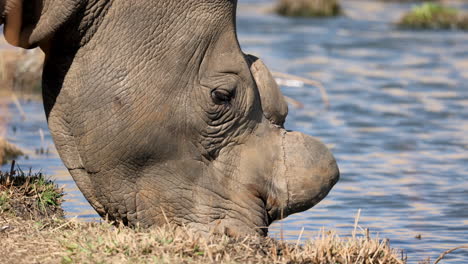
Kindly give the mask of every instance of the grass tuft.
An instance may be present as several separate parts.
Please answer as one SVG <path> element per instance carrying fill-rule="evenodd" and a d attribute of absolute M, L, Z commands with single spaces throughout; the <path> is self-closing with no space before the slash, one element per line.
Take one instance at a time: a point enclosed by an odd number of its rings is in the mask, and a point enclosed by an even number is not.
<path fill-rule="evenodd" d="M 54 182 L 48 179 L 41 173 L 34 174 L 31 172 L 25 173 L 20 170 L 13 170 L 9 172 L 0 172 L 0 213 L 14 215 L 26 219 L 39 219 L 48 218 L 54 216 L 63 216 L 63 211 L 61 205 L 63 194 L 62 190 L 58 188 Z"/>
<path fill-rule="evenodd" d="M 468 29 L 468 16 L 454 8 L 444 6 L 440 4 L 432 3 L 425 3 L 415 7 L 408 13 L 404 15 L 398 23 L 399 27 L 418 29 Z"/>
<path fill-rule="evenodd" d="M 279 0 L 274 12 L 284 16 L 303 17 L 327 17 L 341 15 L 342 11 L 340 4 L 338 0 Z"/>

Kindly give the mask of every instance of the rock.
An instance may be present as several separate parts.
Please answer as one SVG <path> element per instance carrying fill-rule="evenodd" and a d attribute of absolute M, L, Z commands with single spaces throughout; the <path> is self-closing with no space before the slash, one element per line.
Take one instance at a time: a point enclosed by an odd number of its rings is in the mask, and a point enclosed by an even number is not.
<path fill-rule="evenodd" d="M 0 137 L 0 165 L 4 164 L 7 160 L 11 159 L 15 159 L 17 157 L 24 154 L 23 153 L 18 147 L 17 147 L 7 141 L 3 138 Z"/>
<path fill-rule="evenodd" d="M 458 25 L 457 25 L 459 29 L 466 30 L 468 30 L 468 14 L 464 14 L 460 16 L 458 20 Z"/>
<path fill-rule="evenodd" d="M 279 0 L 275 10 L 278 14 L 285 16 L 306 17 L 323 17 L 336 16 L 341 14 L 341 8 L 339 0 Z"/>

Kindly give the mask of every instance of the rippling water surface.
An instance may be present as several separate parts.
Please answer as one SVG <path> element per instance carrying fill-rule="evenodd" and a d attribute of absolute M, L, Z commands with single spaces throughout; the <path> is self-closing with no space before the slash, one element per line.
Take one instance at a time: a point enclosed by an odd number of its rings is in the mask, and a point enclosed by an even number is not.
<path fill-rule="evenodd" d="M 350 233 L 357 210 L 362 209 L 360 225 L 389 238 L 394 247 L 405 249 L 412 263 L 427 257 L 436 258 L 440 252 L 468 241 L 468 34 L 460 31 L 418 31 L 398 30 L 393 24 L 410 5 L 406 4 L 359 1 L 344 1 L 346 16 L 330 19 L 291 19 L 275 16 L 268 12 L 268 1 L 240 1 L 238 15 L 239 40 L 244 51 L 260 56 L 272 70 L 291 73 L 323 82 L 327 90 L 331 107 L 325 111 L 318 88 L 286 80 L 280 80 L 284 94 L 305 104 L 301 109 L 292 107 L 285 127 L 319 137 L 331 147 L 342 172 L 342 178 L 325 200 L 309 211 L 294 215 L 271 226 L 271 236 L 278 236 L 281 230 L 286 239 L 296 239 L 301 229 L 305 228 L 304 237 L 315 234 L 321 227 L 338 230 L 344 234 Z M 10 105 L 11 115 L 8 137 L 30 151 L 29 158 L 18 161 L 23 169 L 38 168 L 55 177 L 68 193 L 65 205 L 68 215 L 90 220 L 97 217 L 78 190 L 56 154 L 45 121 L 42 105 L 34 100 L 22 103 L 27 115 L 26 121 L 21 120 L 14 105 Z M 445 263 L 468 263 L 468 251 L 461 250 L 448 255 Z M 48 155 L 37 155 L 34 150 L 41 147 L 51 149 Z M 45 140 L 41 142 L 38 130 L 44 130 Z"/>

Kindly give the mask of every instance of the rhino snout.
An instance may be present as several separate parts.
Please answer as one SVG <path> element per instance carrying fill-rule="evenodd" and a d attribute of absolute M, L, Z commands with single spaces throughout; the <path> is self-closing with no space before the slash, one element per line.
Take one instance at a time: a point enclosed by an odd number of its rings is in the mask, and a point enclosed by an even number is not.
<path fill-rule="evenodd" d="M 281 161 L 283 169 L 278 171 L 274 179 L 275 185 L 278 189 L 276 193 L 280 196 L 276 198 L 281 200 L 280 206 L 276 208 L 276 218 L 282 218 L 294 213 L 303 211 L 312 207 L 323 199 L 329 192 L 338 180 L 340 173 L 336 162 L 330 150 L 322 143 L 318 140 L 310 136 L 297 132 L 283 132 L 281 141 L 283 156 Z"/>

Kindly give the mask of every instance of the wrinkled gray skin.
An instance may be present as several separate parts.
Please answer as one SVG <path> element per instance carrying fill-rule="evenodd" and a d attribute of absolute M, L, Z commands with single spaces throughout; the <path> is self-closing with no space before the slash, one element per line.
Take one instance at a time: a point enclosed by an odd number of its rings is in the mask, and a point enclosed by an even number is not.
<path fill-rule="evenodd" d="M 165 215 L 170 222 L 187 225 L 203 232 L 219 232 L 234 236 L 255 233 L 265 235 L 269 224 L 282 217 L 308 209 L 324 198 L 339 178 L 338 168 L 330 151 L 315 138 L 296 132 L 289 132 L 282 128 L 288 109 L 282 95 L 266 67 L 257 57 L 243 54 L 237 41 L 235 23 L 236 1 L 220 0 L 163 0 L 147 1 L 111 0 L 107 1 L 35 0 L 23 4 L 20 32 L 10 31 L 9 43 L 27 48 L 39 45 L 46 53 L 43 80 L 44 105 L 50 129 L 60 156 L 82 192 L 99 214 L 132 225 L 139 223 L 146 226 L 166 223 Z M 15 0 L 6 3 L 6 28 L 14 28 Z"/>

